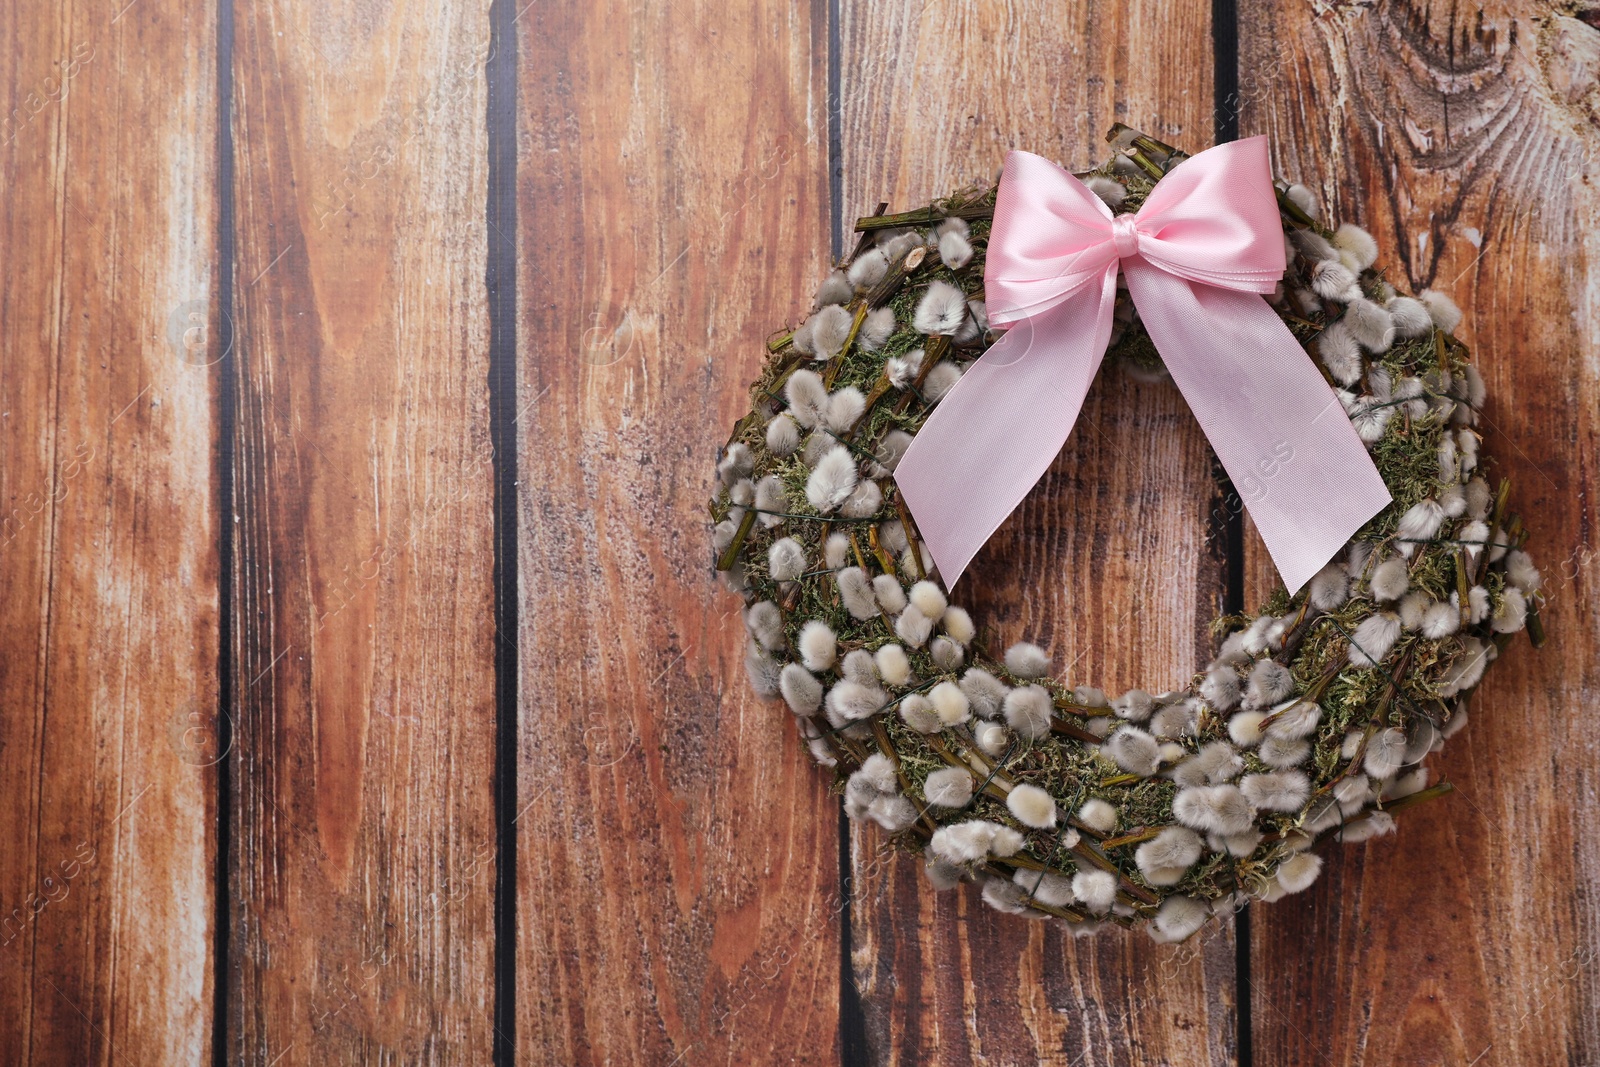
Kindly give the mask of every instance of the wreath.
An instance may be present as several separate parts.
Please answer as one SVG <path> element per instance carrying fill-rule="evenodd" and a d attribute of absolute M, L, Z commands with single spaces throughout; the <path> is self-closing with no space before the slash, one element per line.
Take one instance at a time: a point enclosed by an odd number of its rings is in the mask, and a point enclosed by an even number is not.
<path fill-rule="evenodd" d="M 1026 917 L 1064 919 L 1075 932 L 1143 924 L 1161 942 L 1188 938 L 1214 913 L 1304 890 L 1317 879 L 1329 841 L 1358 842 L 1393 832 L 1397 812 L 1451 789 L 1430 781 L 1423 760 L 1466 722 L 1468 697 L 1512 636 L 1525 628 L 1539 645 L 1539 572 L 1523 548 L 1528 533 L 1509 507 L 1509 482 L 1488 480 L 1477 427 L 1486 387 L 1454 332 L 1462 314 L 1444 293 L 1400 294 L 1377 268 L 1378 246 L 1360 227 L 1324 225 L 1306 187 L 1274 181 L 1287 249 L 1283 282 L 1265 299 L 1320 368 L 1393 499 L 1293 596 L 1281 585 L 1257 612 L 1216 619 L 1217 655 L 1184 691 L 1107 693 L 1051 678 L 1047 653 L 1029 642 L 991 651 L 981 625 L 951 599 L 893 474 L 924 422 L 999 335 L 987 319 L 983 278 L 997 188 L 969 189 L 915 211 L 861 218 L 855 251 L 820 284 L 812 315 L 772 341 L 748 411 L 718 454 L 711 532 L 716 571 L 745 602 L 746 668 L 756 693 L 784 701 L 817 763 L 833 769 L 850 818 L 875 822 L 924 859 L 927 878 L 940 889 L 976 880 L 988 905 Z M 1113 158 L 1079 178 L 1113 213 L 1133 213 L 1186 154 L 1119 124 L 1108 136 Z M 1106 359 L 1133 374 L 1162 375 L 1163 362 L 1133 301 L 1119 289 Z"/>

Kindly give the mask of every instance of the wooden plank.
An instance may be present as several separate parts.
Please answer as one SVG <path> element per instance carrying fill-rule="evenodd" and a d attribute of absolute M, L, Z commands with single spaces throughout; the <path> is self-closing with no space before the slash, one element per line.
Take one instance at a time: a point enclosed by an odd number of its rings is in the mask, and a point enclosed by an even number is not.
<path fill-rule="evenodd" d="M 844 219 L 852 219 L 882 200 L 906 210 L 972 182 L 991 180 L 1008 149 L 1025 147 L 1082 170 L 1105 159 L 1104 133 L 1118 119 L 1194 152 L 1212 143 L 1210 3 L 1106 7 L 1030 2 L 951 5 L 845 3 L 841 9 Z M 1235 1030 L 1232 925 L 1218 921 L 1190 945 L 1157 947 L 1143 932 L 1111 931 L 1076 941 L 1058 925 L 1038 925 L 993 912 L 971 887 L 935 894 L 915 861 L 880 857 L 881 835 L 875 828 L 854 831 L 853 958 L 873 1063 L 1231 1063 Z M 956 597 L 998 635 L 997 648 L 1026 637 L 1045 646 L 1070 682 L 1121 690 L 1181 688 L 1213 650 L 1205 628 L 1221 605 L 1224 546 L 1204 536 L 1214 490 L 1204 437 L 1173 385 L 1141 383 L 1114 369 L 1098 379 L 1062 455 L 1038 487 L 975 562 Z"/>
<path fill-rule="evenodd" d="M 230 1063 L 488 1063 L 493 999 L 494 763 L 492 468 L 488 428 L 485 200 L 487 12 L 480 6 L 428 0 L 379 6 L 285 1 L 237 7 L 235 121 L 238 211 L 239 395 L 236 465 L 237 733 L 229 1015 Z"/>
<path fill-rule="evenodd" d="M 801 313 L 827 264 L 826 30 L 816 5 L 603 2 L 531 6 L 519 17 L 519 324 L 521 659 L 517 1036 L 520 1064 L 835 1063 L 840 976 L 837 801 L 828 797 L 785 712 L 752 696 L 744 672 L 740 602 L 713 579 L 706 512 L 716 451 L 747 406 L 768 334 Z"/>
<path fill-rule="evenodd" d="M 8 4 L 0 17 L 0 185 L 7 203 L 0 229 L 0 351 L 0 775 L 6 803 L 0 842 L 0 1063 L 197 1064 L 208 1056 L 211 1029 L 218 625 L 218 492 L 214 467 L 216 354 L 206 347 L 216 292 L 216 55 L 212 11 L 184 0 L 147 0 L 122 16 L 103 5 Z"/>
<path fill-rule="evenodd" d="M 1588 224 L 1600 210 L 1591 176 L 1599 144 L 1592 97 L 1600 36 L 1592 24 L 1522 1 L 1475 6 L 1392 3 L 1318 11 L 1300 4 L 1247 0 L 1241 6 L 1242 69 L 1259 73 L 1261 93 L 1245 93 L 1244 132 L 1271 134 L 1279 170 L 1311 183 L 1335 217 L 1367 226 L 1384 248 L 1379 262 L 1403 288 L 1444 288 L 1467 312 L 1460 334 L 1472 348 L 1488 386 L 1484 449 L 1510 477 L 1546 579 L 1548 645 L 1537 653 L 1516 639 L 1473 701 L 1472 720 L 1432 763 L 1457 794 L 1399 817 L 1399 835 L 1328 854 L 1328 867 L 1312 891 L 1256 911 L 1251 949 L 1256 1062 L 1524 1064 L 1600 1060 L 1600 1026 L 1592 978 L 1600 945 L 1600 906 L 1583 890 L 1600 872 L 1600 845 L 1595 838 L 1600 727 L 1588 712 L 1600 690 L 1600 609 L 1594 596 L 1600 382 L 1593 356 L 1593 325 L 1600 303 L 1597 245 Z M 1264 592 L 1272 574 L 1256 542 L 1253 571 L 1256 594 Z"/>

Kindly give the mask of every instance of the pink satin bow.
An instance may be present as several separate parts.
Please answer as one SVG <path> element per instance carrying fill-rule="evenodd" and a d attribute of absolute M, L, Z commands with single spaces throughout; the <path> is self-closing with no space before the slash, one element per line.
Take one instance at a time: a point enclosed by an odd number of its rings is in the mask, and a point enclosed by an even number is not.
<path fill-rule="evenodd" d="M 895 478 L 938 568 L 949 586 L 1047 469 L 1070 433 L 1110 339 L 1119 266 L 1144 326 L 1242 498 L 1291 594 L 1301 588 L 1391 496 L 1342 407 L 1299 343 L 1260 295 L 1270 293 L 1286 269 L 1283 233 L 1263 136 L 1214 147 L 1182 162 L 1156 185 L 1137 214 L 1113 216 L 1101 199 L 1063 169 L 1032 153 L 1011 151 L 1003 169 L 988 246 L 985 283 L 989 322 L 1011 328 L 968 371 L 934 410 L 897 467 Z"/>

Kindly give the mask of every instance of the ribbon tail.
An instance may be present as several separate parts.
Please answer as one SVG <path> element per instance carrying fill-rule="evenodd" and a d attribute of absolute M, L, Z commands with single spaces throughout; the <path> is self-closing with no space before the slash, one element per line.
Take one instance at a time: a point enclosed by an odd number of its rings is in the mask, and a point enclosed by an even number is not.
<path fill-rule="evenodd" d="M 1333 558 L 1369 519 L 1392 501 L 1391 495 L 1339 401 L 1287 327 L 1260 295 L 1189 282 L 1133 256 L 1122 263 L 1129 289 L 1147 332 L 1242 498 L 1291 596 Z"/>
<path fill-rule="evenodd" d="M 1110 338 L 1117 274 L 1113 263 L 1097 285 L 1089 284 L 1051 310 L 1017 323 L 971 367 L 933 411 L 896 468 L 894 478 L 947 588 L 953 588 L 968 564 L 1049 467 L 1070 434 Z"/>

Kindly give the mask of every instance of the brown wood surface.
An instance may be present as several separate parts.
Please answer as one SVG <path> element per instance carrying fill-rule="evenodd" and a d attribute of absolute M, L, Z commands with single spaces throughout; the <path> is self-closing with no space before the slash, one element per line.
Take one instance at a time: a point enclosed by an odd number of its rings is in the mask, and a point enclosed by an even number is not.
<path fill-rule="evenodd" d="M 1379 262 L 1403 289 L 1445 289 L 1466 312 L 1461 330 L 1488 384 L 1484 450 L 1514 482 L 1514 505 L 1535 533 L 1530 546 L 1546 576 L 1548 645 L 1536 653 L 1519 634 L 1473 699 L 1469 724 L 1431 764 L 1458 792 L 1400 817 L 1398 835 L 1328 854 L 1328 868 L 1312 891 L 1254 911 L 1252 966 L 1255 1062 L 1263 1064 L 1477 1064 L 1593 1063 L 1600 1059 L 1600 1013 L 1594 976 L 1600 948 L 1600 908 L 1591 889 L 1600 873 L 1597 695 L 1600 691 L 1596 554 L 1600 389 L 1594 322 L 1600 307 L 1596 242 L 1600 32 L 1589 22 L 1531 3 L 1487 5 L 1391 3 L 1319 9 L 1296 3 L 1249 0 L 1241 5 L 1242 69 L 1258 71 L 1260 93 L 1247 93 L 1241 132 L 1270 134 L 1279 171 L 1309 180 L 1336 217 L 1368 227 L 1384 250 Z M 1254 585 L 1264 590 L 1266 564 L 1257 542 Z"/>
<path fill-rule="evenodd" d="M 883 200 L 904 208 L 993 174 L 1008 147 L 1028 147 L 1080 168 L 1102 157 L 1104 128 L 1121 119 L 1192 151 L 1213 137 L 1212 3 L 710 3 L 274 0 L 225 8 L 173 0 L 90 5 L 17 0 L 0 16 L 0 797 L 0 1065 L 491 1063 L 496 990 L 512 996 L 515 1064 L 1532 1064 L 1600 1061 L 1597 663 L 1600 253 L 1600 20 L 1587 5 L 1240 2 L 1241 134 L 1270 133 L 1277 166 L 1377 235 L 1396 282 L 1452 292 L 1490 388 L 1485 449 L 1511 477 L 1547 580 L 1546 649 L 1515 641 L 1437 766 L 1458 792 L 1402 816 L 1399 836 L 1335 852 L 1313 891 L 1251 912 L 1246 980 L 1228 922 L 1177 948 L 1119 931 L 1084 940 L 991 911 L 972 891 L 938 894 L 872 830 L 840 833 L 839 807 L 780 709 L 749 694 L 737 602 L 710 574 L 704 506 L 715 450 L 742 412 L 769 333 L 800 318 L 851 219 Z M 1047 645 L 1068 681 L 1118 690 L 1180 686 L 1208 653 L 1226 564 L 1207 449 L 1175 389 L 1110 371 L 1097 381 L 1065 454 L 956 590 L 999 646 L 1023 636 Z M 494 510 L 491 404 L 515 416 L 518 612 L 515 805 L 496 808 Z M 490 381 L 488 255 L 500 239 L 516 246 L 516 391 Z M 491 19 L 517 44 L 515 127 L 485 123 Z M 515 231 L 489 233 L 491 143 L 517 166 Z M 516 834 L 515 901 L 496 901 L 496 825 Z M 1247 603 L 1272 574 L 1252 541 Z M 496 945 L 496 906 L 514 907 L 514 939 Z M 1237 991 L 1248 979 L 1250 1041 L 1239 1042 Z"/>
<path fill-rule="evenodd" d="M 1160 139 L 1198 151 L 1213 141 L 1211 4 L 1202 0 L 1128 7 L 1029 2 L 952 5 L 845 3 L 841 11 L 840 113 L 843 137 L 843 217 L 851 221 L 882 200 L 903 211 L 972 183 L 991 181 L 1009 148 L 1027 148 L 1081 171 L 1106 159 L 1105 131 L 1124 118 Z M 1011 1064 L 1229 1063 L 1236 1057 L 1232 922 L 1213 923 L 1192 945 L 1158 946 L 1142 931 L 1113 930 L 1080 942 L 1058 924 L 1035 925 L 993 912 L 972 886 L 937 894 L 913 859 L 883 855 L 884 835 L 870 827 L 853 832 L 853 963 L 874 1064 Z M 1212 650 L 1206 628 L 1221 606 L 1224 545 L 1206 537 L 1216 490 L 1204 436 L 1172 383 L 1141 383 L 1117 368 L 1098 377 L 1067 446 L 1042 483 L 988 545 L 955 592 L 998 649 L 1023 638 L 1043 645 L 1068 683 L 1157 692 L 1184 687 Z"/>
<path fill-rule="evenodd" d="M 228 1062 L 255 1064 L 488 1063 L 491 1043 L 494 878 L 492 489 L 487 384 L 485 64 L 490 26 L 480 5 L 420 1 L 379 6 L 285 0 L 239 7 L 234 49 L 239 343 L 236 461 L 236 698 Z"/>
<path fill-rule="evenodd" d="M 215 37 L 202 3 L 147 0 L 137 23 L 104 5 L 7 4 L 0 8 L 0 198 L 0 621 L 0 1064 L 171 1064 L 203 1061 L 211 1033 L 218 618 L 218 500 L 212 447 L 217 430 L 206 342 L 215 292 L 216 162 Z"/>
<path fill-rule="evenodd" d="M 801 314 L 828 261 L 826 31 L 823 6 L 605 3 L 530 6 L 519 20 L 519 512 L 521 607 L 518 859 L 517 1036 L 520 1064 L 837 1063 L 840 947 L 838 811 L 781 709 L 753 697 L 744 674 L 740 601 L 717 584 L 709 563 L 706 502 L 716 451 L 743 412 L 770 332 Z"/>

